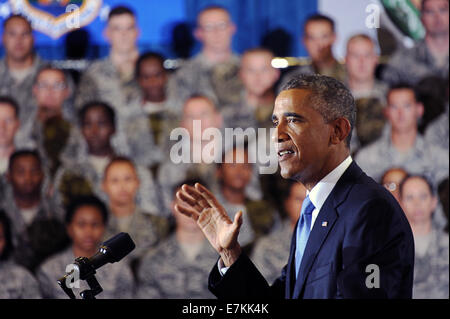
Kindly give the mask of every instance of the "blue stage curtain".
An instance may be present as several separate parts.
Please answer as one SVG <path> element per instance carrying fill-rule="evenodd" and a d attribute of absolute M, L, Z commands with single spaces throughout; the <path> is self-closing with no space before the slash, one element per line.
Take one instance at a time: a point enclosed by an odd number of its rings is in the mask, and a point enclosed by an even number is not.
<path fill-rule="evenodd" d="M 233 40 L 233 48 L 236 52 L 241 53 L 246 49 L 261 45 L 262 38 L 269 32 L 281 28 L 290 35 L 291 43 L 289 53 L 290 56 L 307 56 L 306 50 L 301 42 L 301 38 L 303 33 L 302 26 L 307 16 L 317 12 L 317 0 L 186 0 L 186 14 L 188 22 L 195 26 L 195 20 L 198 12 L 203 8 L 210 5 L 221 5 L 229 10 L 238 30 Z M 198 50 L 198 44 L 195 49 Z"/>

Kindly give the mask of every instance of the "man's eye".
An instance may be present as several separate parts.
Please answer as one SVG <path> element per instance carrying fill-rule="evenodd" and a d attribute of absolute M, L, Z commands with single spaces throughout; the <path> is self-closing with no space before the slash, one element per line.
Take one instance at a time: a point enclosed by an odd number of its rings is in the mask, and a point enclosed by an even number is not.
<path fill-rule="evenodd" d="M 295 118 L 289 118 L 287 119 L 288 123 L 294 123 L 299 122 L 299 120 Z"/>
<path fill-rule="evenodd" d="M 277 122 L 273 121 L 272 122 L 272 127 L 274 128 L 279 124 Z"/>

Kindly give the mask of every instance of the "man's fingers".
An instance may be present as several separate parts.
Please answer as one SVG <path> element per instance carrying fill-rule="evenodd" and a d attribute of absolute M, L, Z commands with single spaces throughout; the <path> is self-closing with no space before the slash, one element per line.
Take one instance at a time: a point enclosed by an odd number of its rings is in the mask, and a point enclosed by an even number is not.
<path fill-rule="evenodd" d="M 183 206 L 176 204 L 174 208 L 175 208 L 175 211 L 182 214 L 192 218 L 197 221 L 199 217 L 199 215 L 197 211 L 192 208 Z"/>
<path fill-rule="evenodd" d="M 182 190 L 184 191 L 193 198 L 197 201 L 198 205 L 199 205 L 204 208 L 210 208 L 211 206 L 200 192 L 195 188 L 189 185 L 185 184 L 182 186 Z"/>
<path fill-rule="evenodd" d="M 223 210 L 221 204 L 220 204 L 212 193 L 205 187 L 199 183 L 196 183 L 195 186 L 196 189 L 203 197 L 209 204 L 210 206 L 215 208 L 219 210 L 221 213 Z"/>
<path fill-rule="evenodd" d="M 180 200 L 193 207 L 199 207 L 198 202 L 197 200 L 196 200 L 185 192 L 185 191 L 181 189 L 176 193 L 176 197 Z M 200 209 L 201 211 L 201 208 Z"/>
<path fill-rule="evenodd" d="M 234 219 L 233 224 L 236 230 L 239 230 L 243 222 L 243 218 L 242 217 L 243 213 L 244 212 L 240 211 L 235 215 Z"/>

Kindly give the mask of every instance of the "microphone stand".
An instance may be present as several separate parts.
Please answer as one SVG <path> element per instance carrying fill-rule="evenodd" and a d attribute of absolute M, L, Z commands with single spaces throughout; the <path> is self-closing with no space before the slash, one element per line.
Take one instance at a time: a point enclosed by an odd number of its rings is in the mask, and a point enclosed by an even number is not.
<path fill-rule="evenodd" d="M 80 280 L 86 280 L 87 283 L 90 289 L 87 289 L 81 292 L 80 295 L 82 299 L 97 299 L 94 297 L 103 291 L 103 290 L 95 276 L 96 271 L 91 263 L 89 263 L 89 259 L 85 257 L 77 257 L 75 261 L 76 268 L 80 275 Z M 72 288 L 67 287 L 66 282 L 67 278 L 72 275 L 75 270 L 72 270 L 71 272 L 65 275 L 57 281 L 60 286 L 70 299 L 76 299 L 75 295 L 71 289 Z"/>

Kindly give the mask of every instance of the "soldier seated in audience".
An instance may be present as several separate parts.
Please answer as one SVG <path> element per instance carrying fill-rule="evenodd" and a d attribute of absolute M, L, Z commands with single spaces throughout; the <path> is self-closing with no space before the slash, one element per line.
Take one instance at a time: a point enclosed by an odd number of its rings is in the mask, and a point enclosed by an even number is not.
<path fill-rule="evenodd" d="M 284 75 L 280 84 L 279 87 L 280 88 L 297 74 L 319 74 L 333 77 L 343 82 L 345 81 L 346 75 L 345 67 L 337 61 L 333 54 L 333 46 L 336 41 L 336 36 L 335 23 L 333 19 L 327 16 L 319 14 L 314 14 L 307 18 L 303 28 L 303 41 L 310 58 L 310 63 L 298 66 Z"/>
<path fill-rule="evenodd" d="M 29 271 L 14 262 L 12 257 L 13 251 L 13 247 L 10 220 L 4 211 L 0 209 L 0 283 L 0 299 L 26 299 L 41 298 L 38 284 L 36 280 Z"/>
<path fill-rule="evenodd" d="M 400 185 L 400 196 L 403 209 L 411 226 L 414 237 L 415 247 L 415 255 L 413 293 L 413 299 L 449 299 L 449 236 L 441 229 L 437 229 L 433 226 L 432 219 L 432 215 L 437 205 L 438 200 L 435 194 L 433 187 L 429 181 L 424 177 L 416 175 L 412 175 L 405 178 Z"/>
<path fill-rule="evenodd" d="M 35 108 L 29 115 L 28 120 L 23 124 L 21 129 L 35 144 L 39 150 L 47 165 L 49 170 L 50 176 L 54 176 L 55 172 L 61 164 L 61 156 L 68 142 L 75 123 L 72 112 L 72 106 L 68 104 L 71 93 L 68 84 L 67 75 L 60 69 L 50 66 L 45 66 L 38 71 L 33 87 L 33 93 Z"/>
<path fill-rule="evenodd" d="M 169 75 L 164 67 L 164 57 L 157 53 L 153 52 L 146 52 L 140 56 L 136 64 L 135 75 L 140 88 L 141 95 L 133 100 L 127 108 L 120 108 L 118 115 L 119 126 L 121 125 L 127 138 L 138 142 L 135 153 L 144 153 L 148 164 L 152 165 L 153 173 L 156 176 L 159 164 L 169 156 L 169 138 L 171 129 L 178 125 L 177 120 L 180 115 L 175 115 L 174 108 L 173 94 L 169 93 L 167 84 Z"/>
<path fill-rule="evenodd" d="M 346 64 L 347 76 L 346 83 L 354 96 L 357 109 L 356 127 L 352 139 L 357 138 L 358 142 L 357 148 L 363 147 L 381 137 L 386 120 L 383 114 L 383 109 L 386 104 L 386 95 L 388 86 L 375 78 L 375 71 L 378 64 L 378 56 L 376 50 L 376 45 L 370 37 L 364 34 L 358 34 L 353 36 L 348 40 L 345 60 Z M 356 142 L 352 140 L 352 145 Z"/>
<path fill-rule="evenodd" d="M 116 157 L 106 167 L 103 179 L 102 188 L 108 197 L 109 217 L 105 233 L 105 240 L 120 232 L 125 232 L 129 234 L 137 246 L 129 255 L 134 271 L 137 260 L 141 258 L 144 252 L 146 252 L 168 234 L 169 228 L 169 223 L 168 219 L 158 216 L 158 212 L 148 212 L 139 207 L 136 203 L 136 198 L 139 187 L 140 181 L 136 171 L 136 167 L 130 159 L 123 157 Z"/>
<path fill-rule="evenodd" d="M 423 113 L 423 105 L 417 101 L 414 89 L 410 86 L 406 84 L 400 84 L 391 88 L 387 96 L 387 105 L 385 112 L 389 125 L 389 130 L 388 134 L 384 134 L 377 140 L 371 144 L 359 150 L 355 158 L 360 167 L 370 176 L 379 182 L 383 173 L 389 168 L 394 166 L 401 167 L 412 174 L 417 174 L 426 175 L 435 186 L 449 175 L 449 161 L 448 153 L 442 149 L 434 145 L 428 144 L 418 132 L 418 121 Z"/>
<path fill-rule="evenodd" d="M 188 217 L 176 212 L 174 208 L 175 204 L 180 204 L 180 200 L 175 197 L 176 192 L 180 189 L 183 184 L 193 185 L 197 182 L 203 183 L 198 177 L 192 180 L 185 180 L 178 185 L 176 185 L 172 191 L 173 198 L 171 207 L 173 216 L 175 220 L 175 231 L 173 235 L 145 255 L 140 265 L 138 275 L 138 290 L 137 297 L 145 299 L 165 298 L 174 299 L 196 299 L 215 298 L 208 289 L 207 277 L 211 267 L 218 259 L 218 255 L 208 242 L 196 222 Z"/>
<path fill-rule="evenodd" d="M 241 127 L 245 129 L 247 127 L 262 127 L 269 128 L 273 126 L 271 120 L 275 96 L 275 84 L 279 78 L 280 74 L 279 70 L 273 67 L 271 63 L 274 56 L 270 50 L 262 48 L 254 48 L 244 52 L 241 59 L 241 65 L 239 71 L 239 76 L 243 85 L 238 103 L 221 107 L 220 111 L 223 115 L 226 127 Z"/>
<path fill-rule="evenodd" d="M 283 210 L 284 219 L 281 224 L 276 227 L 267 235 L 258 240 L 253 249 L 251 257 L 252 260 L 261 272 L 267 282 L 272 283 L 279 277 L 280 270 L 285 266 L 289 258 L 290 244 L 294 228 L 299 218 L 302 203 L 306 196 L 306 189 L 303 184 L 293 181 L 289 181 L 288 188 L 281 194 L 284 194 L 282 211 Z"/>
<path fill-rule="evenodd" d="M 32 88 L 38 70 L 46 64 L 35 52 L 33 30 L 30 21 L 23 15 L 13 14 L 3 21 L 2 45 L 5 50 L 5 56 L 0 61 L 0 95 L 13 97 L 20 107 L 20 119 L 21 123 L 25 123 L 34 108 L 32 104 Z"/>
<path fill-rule="evenodd" d="M 55 299 L 68 299 L 68 297 L 56 281 L 66 273 L 68 265 L 73 264 L 76 257 L 90 257 L 96 253 L 103 239 L 108 217 L 108 212 L 106 207 L 103 202 L 96 197 L 89 196 L 75 199 L 68 207 L 65 218 L 67 233 L 73 243 L 67 249 L 51 257 L 42 264 L 37 272 L 37 276 L 43 297 Z M 96 298 L 132 298 L 134 291 L 134 285 L 132 273 L 127 263 L 120 262 L 112 264 L 109 263 L 97 270 L 95 275 L 103 290 Z M 88 288 L 87 282 L 81 280 L 74 284 L 79 284 L 79 288 L 73 289 L 80 292 Z"/>
<path fill-rule="evenodd" d="M 0 202 L 0 206 L 5 210 L 12 222 L 12 233 L 14 246 L 16 247 L 14 256 L 17 262 L 29 269 L 30 271 L 34 271 L 35 267 L 45 258 L 52 253 L 62 248 L 66 242 L 64 228 L 60 218 L 56 214 L 52 207 L 47 191 L 48 185 L 46 181 L 42 164 L 41 159 L 37 151 L 29 150 L 18 150 L 11 155 L 7 175 L 7 179 L 9 183 L 5 191 L 5 195 Z"/>
<path fill-rule="evenodd" d="M 238 73 L 240 60 L 239 56 L 232 51 L 232 38 L 236 31 L 236 27 L 232 20 L 228 10 L 220 6 L 207 6 L 198 13 L 194 33 L 195 38 L 201 43 L 201 51 L 196 55 L 185 62 L 181 66 L 170 80 L 169 85 L 171 91 L 176 92 L 176 109 L 180 112 L 186 100 L 194 94 L 200 94 L 209 96 L 218 106 L 226 105 L 235 103 L 239 101 L 242 84 L 239 79 Z"/>
<path fill-rule="evenodd" d="M 265 200 L 250 200 L 246 194 L 246 189 L 250 182 L 253 170 L 253 166 L 249 161 L 248 149 L 245 145 L 244 148 L 235 146 L 224 153 L 222 158 L 222 162 L 217 165 L 217 173 L 219 184 L 219 191 L 217 194 L 217 198 L 229 214 L 232 220 L 239 211 L 243 211 L 243 221 L 240 234 L 238 239 L 242 246 L 250 252 L 252 246 L 260 237 L 269 233 L 269 232 L 279 219 L 278 212 Z"/>
<path fill-rule="evenodd" d="M 112 138 L 116 132 L 115 121 L 115 112 L 108 104 L 98 101 L 94 101 L 85 105 L 80 111 L 79 117 L 81 128 L 81 132 L 77 131 L 73 136 L 73 143 L 70 143 L 63 154 L 62 159 L 63 164 L 56 174 L 54 182 L 54 200 L 56 206 L 63 207 L 67 205 L 72 197 L 83 195 L 94 194 L 106 200 L 105 196 L 101 189 L 104 171 L 111 159 L 118 155 L 129 155 L 126 153 L 121 152 L 112 146 Z M 143 208 L 155 212 L 160 211 L 159 204 L 151 173 L 145 167 L 139 166 L 137 170 L 141 182 L 139 190 L 139 205 Z"/>
<path fill-rule="evenodd" d="M 107 102 L 117 113 L 122 108 L 127 108 L 130 102 L 139 95 L 139 89 L 134 74 L 135 65 L 139 55 L 137 43 L 139 35 L 139 29 L 135 13 L 128 7 L 119 5 L 111 9 L 108 15 L 106 27 L 104 31 L 105 38 L 110 47 L 109 54 L 107 57 L 92 63 L 81 76 L 79 85 L 75 100 L 75 104 L 78 109 L 82 108 L 86 103 L 95 100 L 99 100 Z"/>

